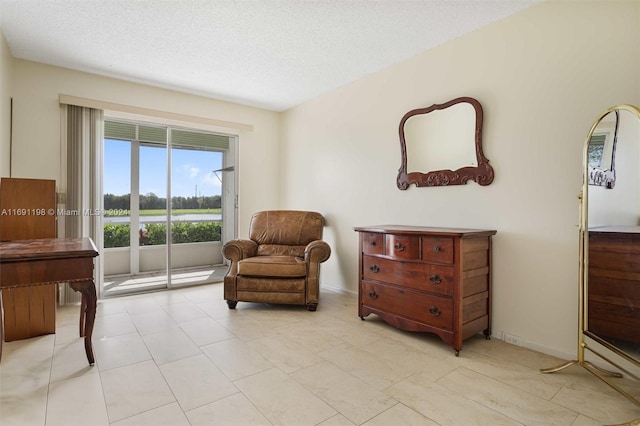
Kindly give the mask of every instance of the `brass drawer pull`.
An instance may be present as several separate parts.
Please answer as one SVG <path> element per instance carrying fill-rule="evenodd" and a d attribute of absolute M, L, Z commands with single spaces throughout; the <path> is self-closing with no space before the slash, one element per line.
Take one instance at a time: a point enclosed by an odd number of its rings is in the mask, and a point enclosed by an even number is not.
<path fill-rule="evenodd" d="M 437 246 L 437 245 L 433 247 L 433 251 L 436 252 L 440 252 L 441 250 L 440 246 Z"/>
<path fill-rule="evenodd" d="M 380 270 L 380 269 L 377 265 L 373 264 L 375 265 L 371 265 L 369 269 L 374 273 L 378 273 Z"/>
<path fill-rule="evenodd" d="M 369 294 L 369 296 L 373 299 L 378 299 L 379 295 L 374 291 L 371 291 Z"/>
<path fill-rule="evenodd" d="M 439 275 L 435 274 L 434 274 L 429 277 L 430 282 L 435 285 L 440 284 L 442 281 L 441 277 Z"/>
<path fill-rule="evenodd" d="M 403 251 L 405 250 L 405 246 L 401 243 L 398 243 L 394 245 L 394 248 L 398 251 Z"/>
<path fill-rule="evenodd" d="M 435 317 L 436 317 L 440 316 L 441 312 L 437 306 L 431 306 L 429 309 L 429 313 Z"/>

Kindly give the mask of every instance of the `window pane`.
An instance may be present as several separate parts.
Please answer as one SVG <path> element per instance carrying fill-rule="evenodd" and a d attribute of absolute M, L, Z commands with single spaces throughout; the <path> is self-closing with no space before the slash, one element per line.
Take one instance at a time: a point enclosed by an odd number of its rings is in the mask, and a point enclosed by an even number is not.
<path fill-rule="evenodd" d="M 220 241 L 221 229 L 221 182 L 212 171 L 219 168 L 222 163 L 222 152 L 197 149 L 181 148 L 172 148 L 172 244 L 211 241 Z"/>
<path fill-rule="evenodd" d="M 140 245 L 161 245 L 166 244 L 166 199 L 167 165 L 167 151 L 165 146 L 159 145 L 140 145 L 140 154 L 139 200 L 140 216 Z"/>
<path fill-rule="evenodd" d="M 130 243 L 129 213 L 130 211 L 131 143 L 127 141 L 104 139 L 104 146 L 104 240 L 104 248 L 119 247 L 128 247 Z"/>

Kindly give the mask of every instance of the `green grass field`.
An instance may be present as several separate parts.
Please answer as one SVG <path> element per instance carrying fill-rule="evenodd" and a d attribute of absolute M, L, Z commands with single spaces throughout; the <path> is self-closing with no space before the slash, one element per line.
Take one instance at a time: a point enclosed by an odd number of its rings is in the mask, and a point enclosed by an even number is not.
<path fill-rule="evenodd" d="M 180 215 L 191 214 L 220 214 L 222 209 L 218 208 L 218 209 L 172 209 L 172 215 L 176 216 Z M 142 216 L 153 216 L 162 215 L 166 214 L 166 210 L 162 209 L 150 209 L 148 210 L 141 210 L 139 214 Z M 125 211 L 113 209 L 113 211 L 105 210 L 105 217 L 120 216 L 126 216 L 130 213 L 127 210 L 125 215 Z"/>

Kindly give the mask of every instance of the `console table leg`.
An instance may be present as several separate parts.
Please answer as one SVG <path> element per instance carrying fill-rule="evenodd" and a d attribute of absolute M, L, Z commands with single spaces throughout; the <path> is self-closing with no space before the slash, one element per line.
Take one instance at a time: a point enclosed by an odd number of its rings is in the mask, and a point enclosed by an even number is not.
<path fill-rule="evenodd" d="M 84 295 L 83 296 L 81 300 L 80 312 L 79 331 L 79 336 L 84 338 L 85 334 L 85 325 L 86 305 L 86 301 Z"/>
<path fill-rule="evenodd" d="M 70 283 L 71 288 L 77 291 L 81 292 L 82 296 L 80 322 L 81 332 L 81 336 L 84 336 L 85 350 L 89 364 L 94 366 L 95 360 L 92 348 L 92 335 L 97 305 L 97 299 L 94 281 L 90 281 L 88 282 L 84 282 Z"/>

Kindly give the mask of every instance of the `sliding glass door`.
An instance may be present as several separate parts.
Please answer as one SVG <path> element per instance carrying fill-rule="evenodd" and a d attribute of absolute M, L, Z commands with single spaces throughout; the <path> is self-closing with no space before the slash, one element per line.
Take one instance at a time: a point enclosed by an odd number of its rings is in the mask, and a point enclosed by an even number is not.
<path fill-rule="evenodd" d="M 169 260 L 171 273 L 170 286 L 192 285 L 213 280 L 220 274 L 222 260 L 218 258 L 221 252 L 220 244 L 223 222 L 221 207 L 221 183 L 213 171 L 221 168 L 223 163 L 223 151 L 212 149 L 212 145 L 221 148 L 227 146 L 227 140 L 211 134 L 184 131 L 175 129 L 171 133 L 171 147 L 170 158 L 172 163 L 170 182 L 171 199 L 170 208 L 171 227 Z M 215 266 L 213 259 L 219 259 Z"/>
<path fill-rule="evenodd" d="M 219 279 L 222 268 L 221 243 L 224 234 L 223 223 L 233 226 L 235 219 L 235 209 L 222 212 L 223 182 L 214 171 L 233 161 L 232 138 L 225 135 L 144 124 L 105 120 L 104 200 L 105 204 L 104 231 L 105 296 L 210 282 Z M 235 199 L 234 185 L 227 182 L 227 191 L 231 187 Z"/>

